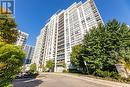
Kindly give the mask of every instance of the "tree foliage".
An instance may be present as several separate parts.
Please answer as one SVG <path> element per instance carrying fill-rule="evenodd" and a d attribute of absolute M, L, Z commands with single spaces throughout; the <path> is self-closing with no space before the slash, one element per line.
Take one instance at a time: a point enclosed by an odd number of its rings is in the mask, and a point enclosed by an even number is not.
<path fill-rule="evenodd" d="M 16 28 L 16 24 L 14 19 L 10 17 L 9 16 L 9 15 L 0 14 L 0 42 L 5 42 L 9 44 L 15 43 L 17 39 L 18 34 L 18 30 Z"/>
<path fill-rule="evenodd" d="M 93 74 L 97 71 L 95 70 L 99 70 L 111 72 L 116 72 L 116 69 L 115 64 L 119 63 L 120 60 L 124 60 L 126 63 L 130 63 L 130 49 L 129 51 L 130 45 L 130 31 L 126 24 L 121 24 L 117 21 L 115 20 L 111 20 L 113 21 L 109 21 L 106 25 L 98 24 L 100 25 L 96 28 L 97 27 L 92 28 L 89 32 L 88 31 L 84 38 L 83 43 L 80 47 L 75 46 L 72 51 L 71 56 L 71 60 L 72 64 L 76 65 L 76 67 L 84 68 L 83 62 L 84 60 L 87 64 L 87 66 L 89 69 L 90 74 Z"/>
<path fill-rule="evenodd" d="M 84 67 L 85 69 L 84 60 L 82 56 L 82 45 L 80 44 L 75 46 L 72 48 L 71 58 L 71 62 L 74 67 L 83 69 L 84 70 L 85 70 Z"/>
<path fill-rule="evenodd" d="M 28 70 L 32 73 L 36 72 L 36 64 L 35 63 L 30 65 L 30 70 Z"/>
<path fill-rule="evenodd" d="M 1 14 L 0 12 L 0 87 L 5 87 L 9 85 L 14 78 L 16 74 L 18 74 L 20 70 L 20 68 L 23 64 L 23 58 L 25 58 L 25 55 L 21 48 L 17 46 L 13 45 L 16 41 L 17 40 L 18 32 L 16 28 L 16 24 L 14 19 L 10 16 L 12 15 L 6 14 Z"/>
<path fill-rule="evenodd" d="M 13 80 L 11 79 L 14 79 L 15 75 L 19 73 L 20 67 L 21 67 L 23 63 L 23 59 L 25 56 L 24 52 L 21 50 L 22 49 L 14 45 L 2 43 L 0 43 L 0 87 L 6 87 L 4 86 L 8 85 L 9 82 Z"/>
<path fill-rule="evenodd" d="M 51 60 L 46 61 L 46 68 L 50 69 L 49 70 L 49 71 L 53 69 L 54 68 L 54 64 L 53 60 L 49 59 Z"/>

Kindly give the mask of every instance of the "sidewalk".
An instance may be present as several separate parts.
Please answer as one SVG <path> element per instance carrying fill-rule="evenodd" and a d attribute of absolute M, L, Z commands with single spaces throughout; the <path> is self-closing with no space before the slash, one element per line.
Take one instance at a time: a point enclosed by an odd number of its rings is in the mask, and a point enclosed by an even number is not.
<path fill-rule="evenodd" d="M 74 78 L 84 80 L 88 82 L 97 83 L 95 84 L 100 84 L 104 85 L 104 84 L 111 87 L 130 87 L 130 84 L 122 83 L 110 81 L 104 80 L 93 78 L 81 76 L 77 76 L 72 74 L 66 73 L 42 73 L 44 74 L 48 74 L 61 75 Z"/>

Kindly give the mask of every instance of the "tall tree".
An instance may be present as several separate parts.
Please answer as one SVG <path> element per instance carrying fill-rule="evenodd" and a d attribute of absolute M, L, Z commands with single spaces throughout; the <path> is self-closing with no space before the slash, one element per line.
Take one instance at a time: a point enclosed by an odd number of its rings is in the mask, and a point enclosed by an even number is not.
<path fill-rule="evenodd" d="M 12 16 L 1 14 L 0 15 L 0 42 L 4 42 L 10 44 L 14 44 L 16 42 L 18 34 L 18 30 L 16 28 L 16 24 L 14 19 L 12 18 L 10 17 Z"/>
<path fill-rule="evenodd" d="M 0 87 L 8 87 L 8 86 L 15 77 L 15 75 L 19 73 L 20 69 L 21 65 L 22 67 L 23 62 L 23 58 L 25 58 L 25 55 L 21 48 L 17 46 L 13 45 L 16 41 L 17 40 L 18 32 L 16 28 L 16 24 L 14 19 L 10 17 L 12 16 L 8 14 L 7 15 L 5 14 L 1 14 L 0 12 Z"/>
<path fill-rule="evenodd" d="M 82 56 L 82 51 L 81 53 L 82 49 L 81 44 L 80 44 L 78 45 L 77 45 L 72 48 L 71 57 L 71 62 L 73 66 L 77 68 L 82 69 L 84 70 L 85 66 L 84 64 L 84 60 Z"/>
<path fill-rule="evenodd" d="M 79 52 L 77 51 L 76 55 L 75 54 L 73 56 L 73 54 L 71 55 L 71 59 L 74 59 L 75 57 L 75 56 L 77 57 L 78 61 L 77 59 L 76 62 L 79 61 L 77 62 L 81 61 L 81 56 L 76 56 L 77 55 L 83 54 L 82 55 L 83 59 L 82 62 L 85 61 L 86 61 L 88 67 L 90 71 L 90 74 L 96 73 L 94 72 L 98 69 L 99 69 L 103 71 L 116 72 L 116 69 L 115 64 L 116 64 L 121 60 L 126 61 L 124 62 L 130 63 L 130 62 L 127 62 L 130 60 L 130 56 L 122 56 L 125 54 L 123 54 L 122 50 L 123 51 L 128 53 L 124 55 L 127 55 L 128 55 L 130 51 L 127 51 L 130 48 L 130 31 L 126 24 L 121 24 L 117 21 L 115 20 L 111 20 L 113 21 L 109 21 L 106 25 L 99 24 L 99 25 L 96 29 L 95 27 L 88 32 L 87 33 L 84 38 L 83 43 Z M 78 49 L 74 50 L 72 52 L 76 51 Z M 72 63 L 75 62 L 75 61 L 72 61 Z M 82 67 L 84 66 L 80 66 L 78 67 Z"/>

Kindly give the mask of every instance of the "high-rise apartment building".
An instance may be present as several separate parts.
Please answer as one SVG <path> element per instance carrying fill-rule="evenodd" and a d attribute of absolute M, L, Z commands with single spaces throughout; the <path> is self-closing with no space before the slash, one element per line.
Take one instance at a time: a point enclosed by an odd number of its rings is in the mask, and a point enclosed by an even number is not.
<path fill-rule="evenodd" d="M 26 54 L 26 58 L 24 60 L 24 64 L 31 64 L 31 63 L 33 56 L 34 51 L 34 47 L 30 45 L 25 45 L 23 49 L 24 50 Z"/>
<path fill-rule="evenodd" d="M 43 63 L 43 58 L 45 46 L 45 41 L 46 35 L 45 37 L 46 33 L 46 29 L 43 28 L 41 31 L 40 35 L 37 37 L 37 39 L 35 47 L 33 56 L 32 63 L 35 63 L 37 67 L 37 70 L 41 71 L 41 69 L 39 68 Z"/>
<path fill-rule="evenodd" d="M 30 68 L 30 65 L 32 60 L 34 51 L 34 47 L 30 45 L 25 45 L 23 49 L 26 54 L 26 56 L 23 61 L 24 61 L 23 68 L 25 72 L 27 69 L 27 72 Z"/>
<path fill-rule="evenodd" d="M 29 35 L 26 33 L 19 30 L 18 33 L 19 34 L 16 42 L 16 45 L 21 46 L 23 46 L 24 47 L 26 43 L 27 39 Z"/>
<path fill-rule="evenodd" d="M 70 62 L 70 54 L 72 50 L 72 47 L 78 44 L 82 43 L 84 36 L 92 27 L 97 27 L 99 23 L 103 23 L 102 19 L 96 6 L 93 0 L 87 0 L 87 1 L 83 3 L 81 2 L 72 4 L 70 7 L 65 10 L 59 11 L 52 16 L 47 22 L 44 27 L 41 31 L 40 35 L 38 36 L 35 48 L 34 57 L 37 65 L 42 64 L 46 65 L 46 61 L 50 59 L 54 60 L 55 66 L 54 70 L 55 72 L 59 72 L 63 71 L 63 70 L 66 65 L 66 69 L 72 68 L 72 66 Z"/>

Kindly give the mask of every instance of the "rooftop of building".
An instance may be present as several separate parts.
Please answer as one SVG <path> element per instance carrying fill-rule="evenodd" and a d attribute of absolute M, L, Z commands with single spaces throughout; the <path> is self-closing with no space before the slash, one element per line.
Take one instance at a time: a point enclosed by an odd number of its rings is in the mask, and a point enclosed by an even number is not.
<path fill-rule="evenodd" d="M 81 1 L 80 2 L 75 2 L 73 4 L 68 7 L 62 10 L 60 9 L 57 11 L 46 21 L 45 26 L 55 15 L 61 14 L 62 12 L 64 12 L 64 11 L 73 8 L 74 6 L 78 5 L 78 6 L 84 4 L 88 3 L 89 1 L 91 1 L 91 0 L 86 0 L 85 2 Z M 93 1 L 93 0 L 92 1 Z"/>
<path fill-rule="evenodd" d="M 27 36 L 29 36 L 29 34 L 24 32 L 20 30 L 18 30 L 18 32 Z"/>

